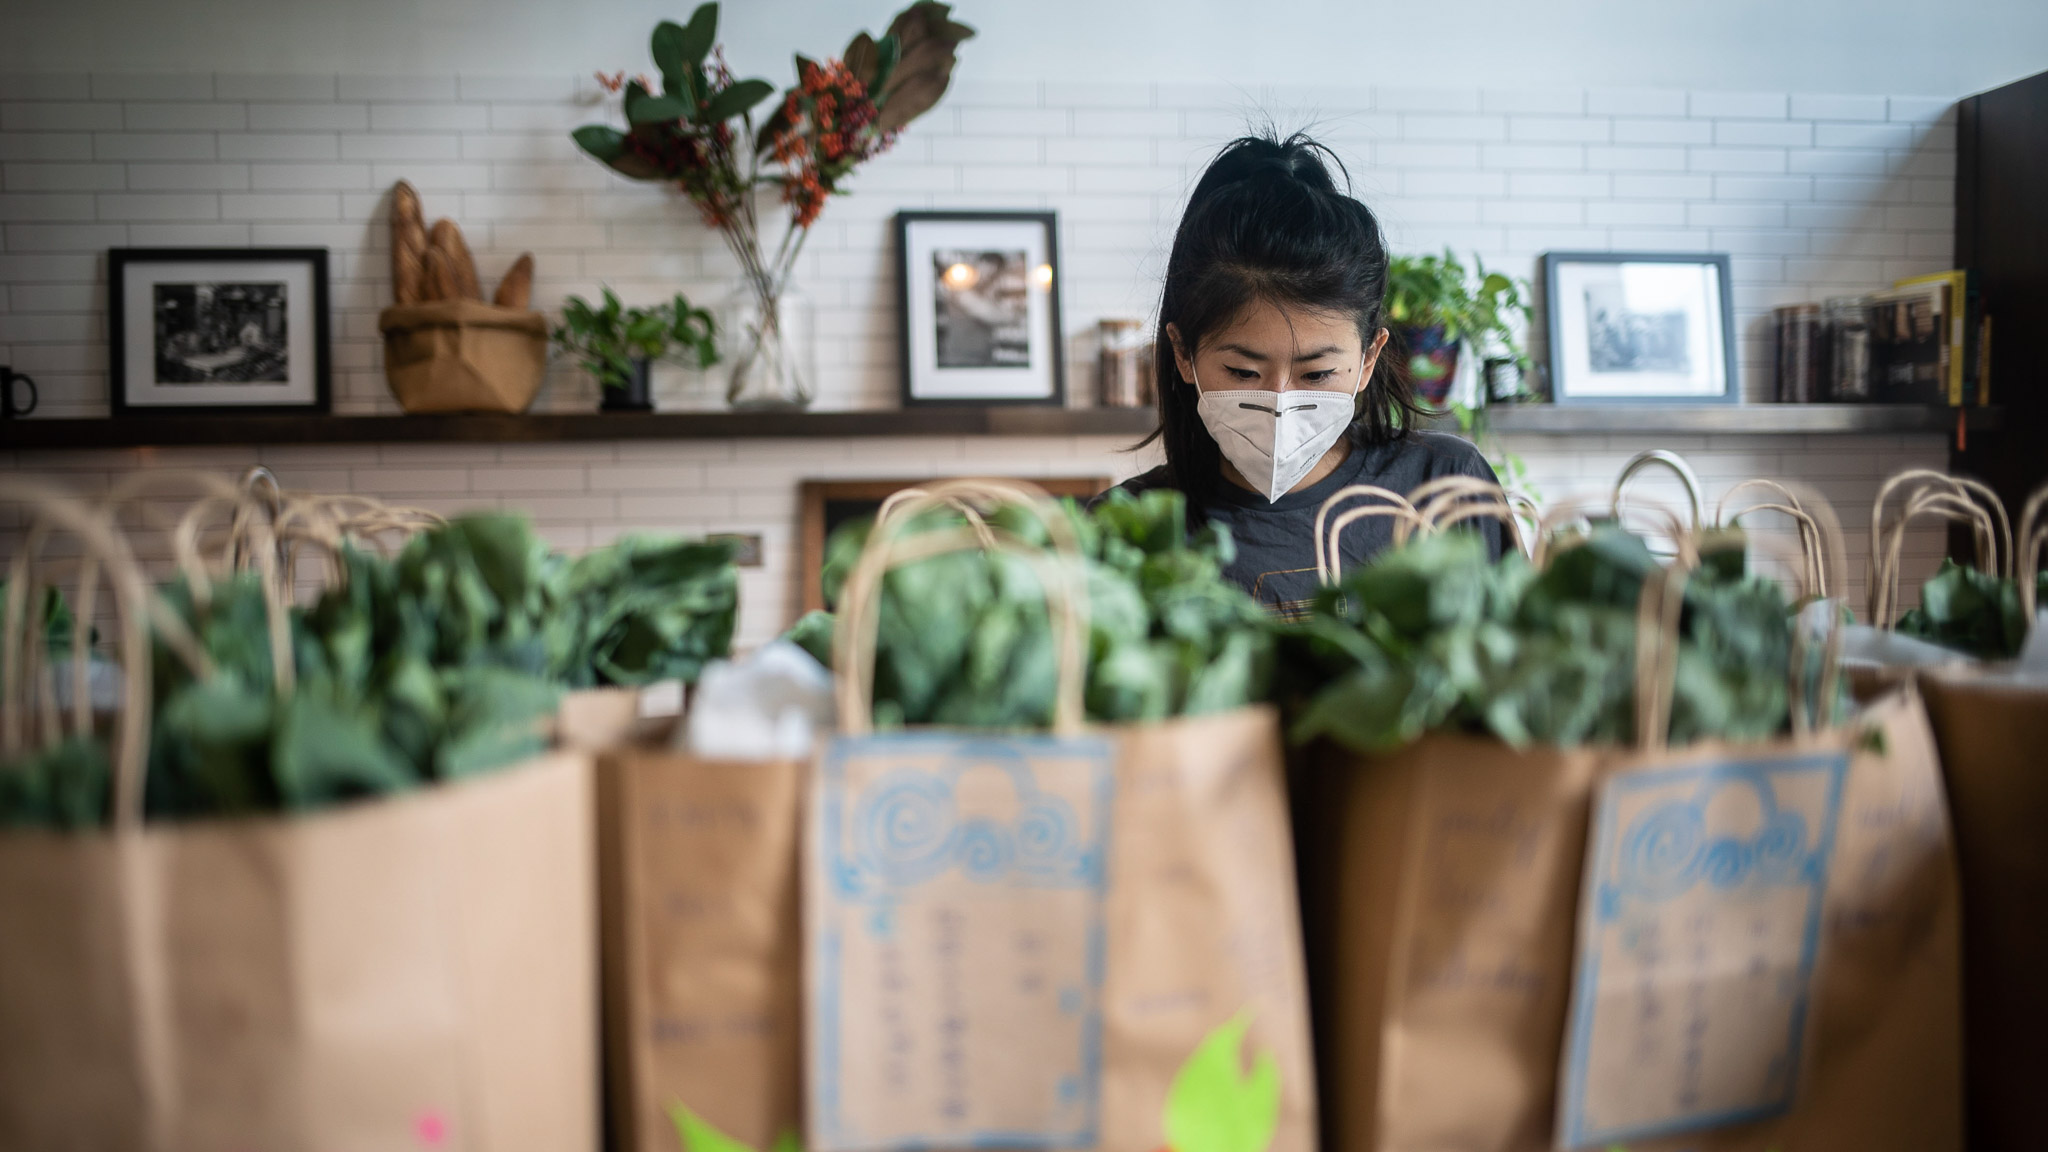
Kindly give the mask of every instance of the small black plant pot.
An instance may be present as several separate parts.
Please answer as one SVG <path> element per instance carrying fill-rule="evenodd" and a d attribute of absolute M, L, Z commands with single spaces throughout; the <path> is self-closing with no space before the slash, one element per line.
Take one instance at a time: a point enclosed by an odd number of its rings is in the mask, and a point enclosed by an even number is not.
<path fill-rule="evenodd" d="M 651 361 L 643 358 L 634 360 L 631 373 L 622 385 L 608 384 L 601 387 L 600 411 L 613 412 L 650 412 L 654 410 L 650 387 Z"/>

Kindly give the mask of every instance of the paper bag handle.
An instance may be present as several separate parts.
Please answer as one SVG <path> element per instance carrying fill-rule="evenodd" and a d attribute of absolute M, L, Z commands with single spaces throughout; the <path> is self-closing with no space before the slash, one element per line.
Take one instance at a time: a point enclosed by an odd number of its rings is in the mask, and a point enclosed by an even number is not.
<path fill-rule="evenodd" d="M 1362 484 L 1348 486 L 1332 494 L 1319 508 L 1313 524 L 1312 535 L 1319 582 L 1325 585 L 1335 584 L 1341 575 L 1341 552 L 1338 545 L 1344 528 L 1362 518 L 1384 516 L 1396 519 L 1397 532 L 1402 524 L 1411 529 L 1422 526 L 1419 514 L 1408 498 L 1383 487 Z M 1342 513 L 1326 528 L 1333 511 L 1347 502 L 1358 498 L 1369 498 L 1382 502 L 1350 509 Z"/>
<path fill-rule="evenodd" d="M 1734 527 L 1750 512 L 1767 511 L 1784 514 L 1796 523 L 1807 574 L 1802 582 L 1805 596 L 1836 599 L 1844 598 L 1847 567 L 1845 537 L 1831 503 L 1820 492 L 1803 483 L 1756 477 L 1731 486 L 1716 504 L 1715 521 L 1716 527 Z M 1762 488 L 1779 498 L 1757 502 L 1729 514 L 1727 510 L 1730 499 L 1746 488 Z"/>
<path fill-rule="evenodd" d="M 892 506 L 888 518 L 878 517 L 873 533 L 848 577 L 833 635 L 835 693 L 841 730 L 852 735 L 872 731 L 873 682 L 883 581 L 895 567 L 959 551 L 998 551 L 1023 557 L 1037 569 L 1055 639 L 1056 671 L 1053 730 L 1061 735 L 1079 732 L 1085 723 L 1084 698 L 1088 634 L 1086 593 L 1078 539 L 1064 515 L 1041 490 L 1017 482 L 957 481 L 935 485 Z M 908 530 L 919 513 L 941 507 L 959 507 L 955 502 L 1020 505 L 1030 510 L 1046 528 L 1053 545 L 1051 556 L 987 527 L 956 527 L 925 531 Z"/>
<path fill-rule="evenodd" d="M 1935 512 L 1972 525 L 1979 563 L 1988 572 L 2010 576 L 2014 570 L 2014 543 L 2003 505 L 1992 490 L 1980 482 L 1930 469 L 1907 469 L 1887 479 L 1874 498 L 1871 521 L 1871 556 L 1866 604 L 1874 626 L 1890 630 L 1897 615 L 1898 552 L 1902 549 L 1904 528 L 1918 513 Z M 1910 485 L 1907 504 L 1888 533 L 1885 522 L 1885 507 L 1895 491 Z M 1931 488 L 1949 499 L 1914 503 Z"/>
<path fill-rule="evenodd" d="M 1449 475 L 1426 482 L 1410 492 L 1408 498 L 1417 508 L 1421 518 L 1431 531 L 1438 531 L 1472 519 L 1494 519 L 1503 526 L 1516 550 L 1527 556 L 1528 545 L 1521 531 L 1517 511 L 1511 502 L 1509 494 L 1497 483 L 1472 476 Z M 1401 532 L 1397 526 L 1397 540 Z"/>
<path fill-rule="evenodd" d="M 1692 531 L 1698 532 L 1703 524 L 1701 486 L 1695 472 L 1683 458 L 1674 452 L 1662 449 L 1652 449 L 1637 454 L 1626 463 L 1617 478 L 1612 493 L 1611 508 L 1616 519 L 1620 517 L 1625 488 L 1635 475 L 1651 466 L 1661 466 L 1676 475 L 1686 490 L 1690 506 Z"/>
<path fill-rule="evenodd" d="M 1912 492 L 1896 520 L 1887 529 L 1880 520 L 1872 521 L 1873 560 L 1868 593 L 1872 625 L 1887 631 L 1895 629 L 1900 611 L 1900 571 L 1905 534 L 1912 521 L 1928 513 L 1973 525 L 1982 557 L 1988 557 L 1987 570 L 1996 575 L 2000 572 L 1990 514 L 1962 489 L 1931 485 Z"/>
<path fill-rule="evenodd" d="M 48 486 L 16 477 L 0 476 L 0 500 L 26 505 L 32 518 L 28 544 L 13 559 L 0 634 L 0 723 L 0 750 L 10 759 L 26 751 L 20 703 L 36 689 L 26 670 L 27 656 L 41 648 L 41 633 L 26 620 L 35 562 L 52 531 L 65 531 L 78 538 L 84 555 L 80 565 L 80 599 L 75 617 L 72 656 L 74 669 L 82 669 L 90 658 L 85 642 L 97 606 L 96 589 L 102 576 L 113 590 L 124 689 L 115 727 L 113 816 L 116 829 L 132 829 L 141 823 L 151 702 L 152 630 L 168 651 L 197 675 L 212 675 L 212 663 L 189 629 L 149 586 L 123 535 L 113 527 L 111 509 L 90 504 Z M 61 729 L 45 728 L 46 742 L 62 739 Z M 89 703 L 80 733 L 90 733 Z M 73 691 L 85 692 L 84 677 L 78 674 Z"/>
<path fill-rule="evenodd" d="M 2015 571 L 2027 629 L 2031 635 L 2038 610 L 2038 577 L 2041 551 L 2048 548 L 2048 522 L 2044 522 L 2044 514 L 2048 514 L 2048 485 L 2043 485 L 2032 493 L 2025 504 L 2020 521 L 2019 550 L 2016 555 Z"/>

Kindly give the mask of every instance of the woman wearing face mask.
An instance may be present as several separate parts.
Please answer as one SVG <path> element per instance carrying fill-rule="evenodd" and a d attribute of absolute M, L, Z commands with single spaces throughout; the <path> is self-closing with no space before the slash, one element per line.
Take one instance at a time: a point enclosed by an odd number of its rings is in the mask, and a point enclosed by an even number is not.
<path fill-rule="evenodd" d="M 1381 312 L 1388 281 L 1388 254 L 1375 216 L 1333 182 L 1323 146 L 1298 133 L 1284 141 L 1247 137 L 1228 145 L 1208 167 L 1191 196 L 1169 258 L 1159 318 L 1158 398 L 1166 463 L 1122 485 L 1131 491 L 1170 486 L 1186 493 L 1191 514 L 1229 527 L 1237 555 L 1225 574 L 1282 616 L 1301 613 L 1317 586 L 1312 522 L 1328 496 L 1349 485 L 1369 484 L 1404 493 L 1440 476 L 1463 475 L 1498 481 L 1473 445 L 1454 436 L 1412 430 L 1421 418 L 1397 356 L 1383 355 L 1388 337 Z M 1346 529 L 1340 548 L 1347 569 L 1391 544 L 1391 521 L 1366 517 Z M 1498 526 L 1480 526 L 1498 555 Z"/>

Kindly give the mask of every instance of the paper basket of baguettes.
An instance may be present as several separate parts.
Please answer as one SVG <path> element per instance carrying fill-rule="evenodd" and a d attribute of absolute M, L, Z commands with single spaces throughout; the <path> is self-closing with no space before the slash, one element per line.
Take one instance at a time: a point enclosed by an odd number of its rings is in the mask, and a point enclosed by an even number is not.
<path fill-rule="evenodd" d="M 531 404 L 544 376 L 548 335 L 545 315 L 529 307 L 533 269 L 532 254 L 523 254 L 506 273 L 490 301 L 484 300 L 474 260 L 457 224 L 445 217 L 426 227 L 417 192 L 403 180 L 393 188 L 391 203 L 393 305 L 379 313 L 379 326 L 384 336 L 386 378 L 399 404 L 409 413 L 482 412 L 522 412 Z"/>

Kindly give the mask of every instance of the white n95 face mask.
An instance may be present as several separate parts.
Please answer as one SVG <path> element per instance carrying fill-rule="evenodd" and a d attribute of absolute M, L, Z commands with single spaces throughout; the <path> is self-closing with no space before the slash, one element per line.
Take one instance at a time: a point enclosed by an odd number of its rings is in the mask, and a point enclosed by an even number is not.
<path fill-rule="evenodd" d="M 1197 409 L 1200 419 L 1225 456 L 1247 483 L 1264 491 L 1270 504 L 1294 487 L 1332 447 L 1354 419 L 1356 393 L 1318 390 L 1273 391 L 1262 389 L 1199 391 Z"/>

